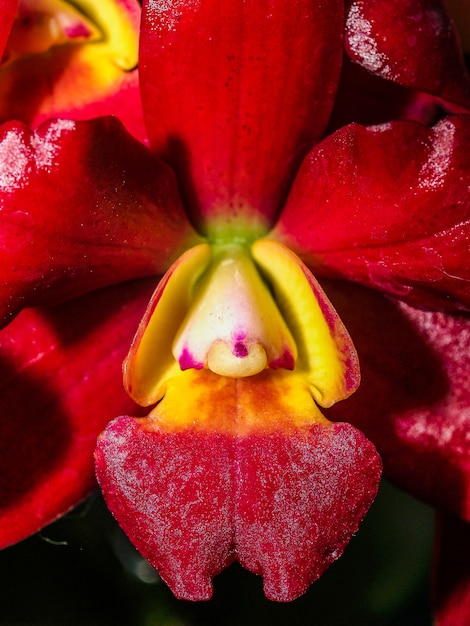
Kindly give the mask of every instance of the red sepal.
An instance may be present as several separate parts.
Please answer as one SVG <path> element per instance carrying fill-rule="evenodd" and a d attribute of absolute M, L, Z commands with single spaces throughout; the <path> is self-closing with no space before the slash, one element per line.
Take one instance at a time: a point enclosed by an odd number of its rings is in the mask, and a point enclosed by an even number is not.
<path fill-rule="evenodd" d="M 0 199 L 2 206 L 0 217 L 0 321 L 6 322 L 23 307 L 53 303 L 114 283 L 141 276 L 163 273 L 169 264 L 187 244 L 197 239 L 181 207 L 173 172 L 147 149 L 130 136 L 115 118 L 104 118 L 88 122 L 53 121 L 32 132 L 19 122 L 5 124 L 0 131 Z"/>
<path fill-rule="evenodd" d="M 425 92 L 443 98 L 452 110 L 452 104 L 470 109 L 470 79 L 466 71 L 462 53 L 453 25 L 442 0 L 389 0 L 385 3 L 381 0 L 348 0 L 346 12 L 345 49 L 351 58 L 372 73 L 417 91 Z"/>
<path fill-rule="evenodd" d="M 0 0 L 0 13 L 1 17 L 0 22 L 0 60 L 1 60 L 4 50 L 17 10 L 18 4 L 18 0 Z"/>
<path fill-rule="evenodd" d="M 102 290 L 51 309 L 32 309 L 24 311 L 0 334 L 0 355 L 2 414 L 0 427 L 0 548 L 25 538 L 51 522 L 81 501 L 96 487 L 93 469 L 93 452 L 98 434 L 116 413 L 136 409 L 122 388 L 121 364 L 153 286 L 141 281 Z"/>
<path fill-rule="evenodd" d="M 311 145 L 321 137 L 329 116 L 339 76 L 342 54 L 343 3 L 338 0 L 321 3 L 296 0 L 258 0 L 238 1 L 201 0 L 197 2 L 143 3 L 140 56 L 140 71 L 144 113 L 150 138 L 157 151 L 163 153 L 177 172 L 187 203 L 200 229 L 215 228 L 214 219 L 222 227 L 235 219 L 251 226 L 268 226 L 279 211 L 299 163 Z"/>
<path fill-rule="evenodd" d="M 212 577 L 237 558 L 248 569 L 263 576 L 265 592 L 269 599 L 288 602 L 300 595 L 343 551 L 375 497 L 381 472 L 381 462 L 373 446 L 354 428 L 347 424 L 318 424 L 307 430 L 238 436 L 198 431 L 163 432 L 148 420 L 120 417 L 109 425 L 99 440 L 96 453 L 97 476 L 108 506 L 138 549 L 157 569 L 177 597 L 192 600 L 208 599 L 212 594 Z"/>
<path fill-rule="evenodd" d="M 345 403 L 339 403 L 328 411 L 327 418 L 351 422 L 375 444 L 383 460 L 385 476 L 404 489 L 436 506 L 446 507 L 470 521 L 470 377 L 470 322 L 468 316 L 418 310 L 352 284 L 323 284 L 330 299 L 351 335 L 361 364 L 361 386 Z"/>
<path fill-rule="evenodd" d="M 346 278 L 391 294 L 419 306 L 454 310 L 468 309 L 470 305 L 470 266 L 468 262 L 470 239 L 470 202 L 468 192 L 470 185 L 470 116 L 446 117 L 430 129 L 416 123 L 396 122 L 375 127 L 348 126 L 325 139 L 305 159 L 273 235 L 288 245 L 303 259 L 316 275 Z"/>

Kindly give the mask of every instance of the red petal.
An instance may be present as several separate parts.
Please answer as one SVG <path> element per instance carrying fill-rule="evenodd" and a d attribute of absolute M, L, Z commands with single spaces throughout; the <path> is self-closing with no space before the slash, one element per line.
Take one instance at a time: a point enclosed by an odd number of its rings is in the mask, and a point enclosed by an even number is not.
<path fill-rule="evenodd" d="M 470 528 L 469 524 L 451 515 L 442 514 L 438 517 L 437 532 L 437 541 L 434 568 L 434 598 L 435 626 L 462 626 L 470 623 L 470 570 L 468 556 L 470 552 Z"/>
<path fill-rule="evenodd" d="M 470 377 L 470 321 L 467 316 L 421 311 L 350 284 L 336 284 L 333 291 L 329 285 L 327 293 L 350 333 L 356 347 L 361 365 L 361 387 L 346 403 L 338 404 L 326 413 L 328 418 L 351 422 L 373 441 L 382 457 L 386 476 L 403 488 L 435 505 L 447 507 L 470 520 Z"/>
<path fill-rule="evenodd" d="M 372 445 L 355 429 L 345 424 L 315 426 L 308 430 L 292 434 L 253 435 L 234 437 L 225 434 L 188 431 L 166 433 L 149 424 L 150 420 L 121 417 L 109 425 L 99 441 L 96 454 L 97 475 L 108 505 L 137 548 L 158 570 L 177 597 L 193 600 L 208 599 L 212 593 L 211 578 L 237 557 L 246 568 L 264 576 L 266 593 L 269 598 L 280 601 L 292 600 L 303 592 L 342 552 L 375 497 L 380 477 L 381 464 Z"/>
<path fill-rule="evenodd" d="M 2 164 L 0 175 L 0 198 L 2 203 L 0 237 L 0 318 L 6 320 L 16 314 L 21 307 L 58 301 L 106 285 L 145 275 L 162 273 L 194 234 L 182 211 L 172 172 L 146 149 L 127 134 L 117 120 L 105 118 L 87 123 L 56 121 L 43 126 L 33 134 L 20 123 L 5 124 L 1 130 L 0 157 Z"/>
<path fill-rule="evenodd" d="M 5 546 L 20 540 L 35 532 L 74 506 L 95 488 L 93 469 L 93 452 L 97 435 L 116 412 L 136 410 L 122 388 L 121 364 L 150 293 L 148 283 L 131 283 L 94 293 L 56 308 L 26 310 L 0 334 L 2 419 L 0 423 L 0 546 Z"/>
<path fill-rule="evenodd" d="M 1 17 L 0 24 L 0 59 L 1 59 L 14 19 L 17 10 L 18 0 L 0 0 L 0 13 Z"/>
<path fill-rule="evenodd" d="M 151 141 L 177 170 L 185 198 L 196 221 L 204 229 L 222 227 L 236 219 L 247 229 L 265 228 L 278 212 L 301 159 L 309 148 L 323 133 L 331 108 L 341 63 L 342 2 L 335 0 L 325 3 L 304 2 L 299 0 L 231 0 L 222 4 L 219 0 L 201 0 L 197 2 L 143 3 L 140 69 L 144 109 Z"/>
<path fill-rule="evenodd" d="M 470 137 L 470 116 L 447 117 L 429 130 L 418 124 L 398 122 L 377 127 L 348 126 L 326 139 L 304 161 L 274 235 L 296 251 L 316 274 L 347 278 L 384 291 L 421 306 L 455 309 L 470 307 L 470 267 L 467 261 L 470 237 L 470 205 L 468 191 L 470 184 L 470 159 L 468 148 Z"/>
<path fill-rule="evenodd" d="M 424 91 L 466 108 L 470 109 L 470 83 L 454 28 L 441 0 L 390 0 L 386 3 L 381 0 L 349 0 L 346 21 L 345 48 L 350 57 L 372 73 L 418 91 Z"/>

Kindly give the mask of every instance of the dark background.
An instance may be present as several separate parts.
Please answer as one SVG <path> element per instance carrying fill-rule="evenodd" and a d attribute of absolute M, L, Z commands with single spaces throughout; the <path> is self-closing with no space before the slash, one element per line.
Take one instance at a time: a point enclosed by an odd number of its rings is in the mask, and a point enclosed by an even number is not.
<path fill-rule="evenodd" d="M 303 597 L 289 604 L 269 602 L 263 597 L 261 579 L 235 564 L 216 578 L 214 598 L 209 602 L 195 603 L 176 600 L 157 574 L 137 553 L 119 529 L 98 494 L 65 517 L 24 542 L 0 552 L 0 626 L 204 626 L 213 624 L 219 626 L 352 626 L 431 626 L 428 589 L 433 527 L 433 510 L 385 483 L 358 534 L 352 540 L 345 553 Z"/>

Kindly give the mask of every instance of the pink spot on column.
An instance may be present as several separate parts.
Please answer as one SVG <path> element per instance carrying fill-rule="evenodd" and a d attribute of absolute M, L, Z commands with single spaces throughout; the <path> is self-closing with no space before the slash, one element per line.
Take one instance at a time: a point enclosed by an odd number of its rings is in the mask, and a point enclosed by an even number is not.
<path fill-rule="evenodd" d="M 198 362 L 186 346 L 184 347 L 178 360 L 181 370 L 194 369 L 198 370 L 203 369 L 204 363 Z"/>
<path fill-rule="evenodd" d="M 272 370 L 280 369 L 293 370 L 295 365 L 295 361 L 294 357 L 291 352 L 287 349 L 285 349 L 282 355 L 272 360 L 269 364 L 269 368 L 274 369 Z"/>

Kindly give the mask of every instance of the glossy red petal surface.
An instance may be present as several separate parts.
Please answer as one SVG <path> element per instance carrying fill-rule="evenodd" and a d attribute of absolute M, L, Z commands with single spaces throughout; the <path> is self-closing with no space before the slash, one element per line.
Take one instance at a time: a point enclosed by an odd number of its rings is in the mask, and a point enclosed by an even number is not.
<path fill-rule="evenodd" d="M 0 0 L 0 13 L 1 17 L 0 24 L 0 59 L 1 59 L 14 19 L 17 10 L 18 0 Z"/>
<path fill-rule="evenodd" d="M 397 296 L 420 306 L 449 309 L 467 309 L 470 305 L 470 266 L 468 259 L 470 240 L 470 202 L 468 192 L 470 184 L 470 116 L 455 116 L 446 118 L 430 129 L 414 123 L 396 122 L 375 127 L 348 126 L 323 141 L 304 161 L 278 225 L 273 234 L 296 251 L 316 275 L 336 276 L 353 280 Z"/>
<path fill-rule="evenodd" d="M 99 441 L 96 454 L 97 476 L 109 507 L 138 549 L 158 570 L 177 597 L 192 600 L 208 599 L 212 593 L 211 578 L 236 558 L 247 568 L 264 576 L 265 594 L 272 600 L 289 601 L 300 595 L 343 551 L 375 497 L 381 472 L 381 464 L 373 446 L 355 429 L 347 424 L 319 425 L 298 433 L 256 434 L 236 438 L 227 434 L 186 431 L 168 433 L 147 425 L 149 421 L 122 417 L 109 425 Z"/>
<path fill-rule="evenodd" d="M 361 387 L 347 402 L 338 404 L 326 413 L 327 418 L 351 422 L 375 444 L 383 460 L 385 475 L 401 487 L 434 505 L 449 508 L 470 520 L 470 377 L 470 320 L 468 316 L 418 310 L 355 285 L 338 283 L 327 288 L 327 293 L 350 333 L 357 350 L 361 367 Z"/>
<path fill-rule="evenodd" d="M 434 559 L 433 602 L 435 626 L 461 626 L 470 623 L 470 566 L 468 556 L 470 552 L 470 524 L 454 516 L 447 514 L 439 514 L 436 526 L 436 547 Z"/>
<path fill-rule="evenodd" d="M 453 24 L 441 0 L 390 0 L 385 3 L 381 0 L 348 0 L 346 14 L 345 49 L 351 58 L 372 73 L 418 91 L 422 91 L 438 96 L 447 101 L 470 109 L 470 80 L 465 68 L 463 57 Z"/>
<path fill-rule="evenodd" d="M 97 436 L 115 414 L 136 409 L 123 390 L 121 365 L 153 286 L 145 282 L 137 282 L 106 289 L 50 309 L 32 309 L 21 313 L 0 335 L 1 404 L 0 440 L 0 546 L 7 546 L 32 534 L 74 506 L 94 489 L 93 454 Z"/>
<path fill-rule="evenodd" d="M 339 76 L 342 51 L 343 3 L 338 0 L 323 2 L 292 0 L 232 0 L 222 3 L 217 0 L 199 0 L 195 2 L 143 2 L 140 69 L 144 109 L 150 138 L 158 152 L 164 154 L 177 171 L 184 196 L 194 218 L 203 230 L 223 228 L 225 224 L 238 220 L 244 228 L 262 228 L 270 224 L 279 211 L 295 172 L 306 151 L 320 138 L 327 122 Z"/>
<path fill-rule="evenodd" d="M 127 134 L 118 121 L 111 117 L 88 122 L 53 121 L 33 133 L 19 123 L 10 123 L 2 126 L 0 143 L 0 318 L 5 322 L 25 306 L 56 302 L 107 285 L 146 275 L 163 273 L 185 244 L 196 238 L 182 210 L 173 174 L 167 166 L 159 161 L 144 147 Z"/>

